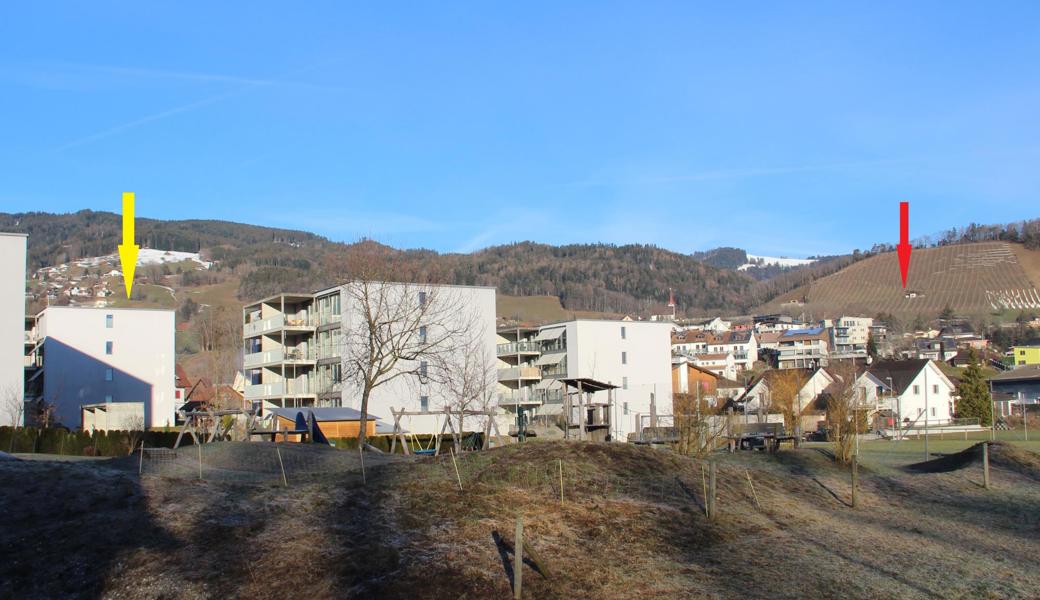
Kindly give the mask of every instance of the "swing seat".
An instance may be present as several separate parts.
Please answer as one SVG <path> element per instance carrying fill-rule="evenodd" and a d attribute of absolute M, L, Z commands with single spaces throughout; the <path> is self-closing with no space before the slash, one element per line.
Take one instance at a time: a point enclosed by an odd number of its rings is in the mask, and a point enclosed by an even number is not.
<path fill-rule="evenodd" d="M 430 456 L 434 455 L 436 451 L 433 449 L 418 449 L 411 452 L 416 455 L 426 455 Z"/>

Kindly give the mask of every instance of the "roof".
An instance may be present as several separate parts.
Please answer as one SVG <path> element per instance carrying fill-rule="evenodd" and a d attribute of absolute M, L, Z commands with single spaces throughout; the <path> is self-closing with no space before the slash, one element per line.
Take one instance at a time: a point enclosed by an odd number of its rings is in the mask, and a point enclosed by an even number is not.
<path fill-rule="evenodd" d="M 725 389 L 744 388 L 745 386 L 743 383 L 723 377 L 718 377 L 716 384 L 717 389 Z"/>
<path fill-rule="evenodd" d="M 567 378 L 558 380 L 570 387 L 578 388 L 580 383 L 583 392 L 595 392 L 619 388 L 619 386 L 609 383 L 596 380 L 589 378 Z"/>
<path fill-rule="evenodd" d="M 730 355 L 727 351 L 727 353 L 705 353 L 692 355 L 694 359 L 700 361 L 711 361 L 726 360 Z"/>
<path fill-rule="evenodd" d="M 715 373 L 709 370 L 699 366 L 688 360 L 684 361 L 678 362 L 673 361 L 672 365 L 672 369 L 681 368 L 684 366 L 710 376 L 717 380 L 721 377 Z"/>
<path fill-rule="evenodd" d="M 741 344 L 750 342 L 753 332 L 749 330 L 732 330 L 724 333 L 715 343 L 728 344 Z"/>
<path fill-rule="evenodd" d="M 775 343 L 779 341 L 784 332 L 782 331 L 770 331 L 768 332 L 763 332 L 758 334 L 758 339 L 760 344 Z"/>
<path fill-rule="evenodd" d="M 894 392 L 898 395 L 902 395 L 921 371 L 931 361 L 927 359 L 906 359 L 902 360 L 880 360 L 869 368 L 868 372 L 879 381 L 886 382 L 891 379 Z"/>
<path fill-rule="evenodd" d="M 183 366 L 179 363 L 175 365 L 175 387 L 180 388 L 187 388 L 191 387 L 191 382 Z"/>
<path fill-rule="evenodd" d="M 1029 366 L 1022 366 L 1012 370 L 1000 373 L 990 378 L 991 381 L 1003 382 L 1040 380 L 1040 365 L 1031 365 Z"/>
<path fill-rule="evenodd" d="M 307 412 L 313 413 L 316 421 L 320 422 L 335 421 L 360 421 L 362 413 L 354 409 L 346 407 L 313 407 L 291 408 L 281 408 L 277 407 L 265 409 L 265 411 L 290 420 L 295 420 L 298 413 L 304 413 L 305 417 Z M 369 414 L 367 419 L 374 421 L 379 420 L 376 416 Z"/>

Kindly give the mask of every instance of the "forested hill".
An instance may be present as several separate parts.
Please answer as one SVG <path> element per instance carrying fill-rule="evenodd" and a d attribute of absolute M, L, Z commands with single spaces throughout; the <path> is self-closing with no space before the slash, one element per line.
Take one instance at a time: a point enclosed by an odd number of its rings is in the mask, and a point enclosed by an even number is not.
<path fill-rule="evenodd" d="M 311 233 L 211 220 L 164 221 L 139 218 L 137 222 L 137 242 L 144 247 L 202 253 L 222 275 L 237 279 L 239 300 L 253 299 L 286 290 L 312 290 L 349 277 L 359 260 L 393 262 L 395 273 L 451 283 L 494 286 L 509 295 L 549 295 L 559 297 L 566 309 L 646 314 L 666 303 L 672 287 L 681 312 L 719 311 L 736 313 L 752 304 L 749 294 L 755 280 L 741 273 L 714 268 L 682 254 L 646 245 L 617 246 L 602 244 L 555 246 L 525 242 L 494 247 L 470 254 L 441 254 L 426 250 L 398 250 L 369 241 L 348 244 L 333 242 Z M 0 231 L 29 233 L 29 270 L 84 258 L 113 254 L 121 240 L 121 217 L 115 213 L 82 211 L 71 214 L 24 213 L 0 215 Z"/>

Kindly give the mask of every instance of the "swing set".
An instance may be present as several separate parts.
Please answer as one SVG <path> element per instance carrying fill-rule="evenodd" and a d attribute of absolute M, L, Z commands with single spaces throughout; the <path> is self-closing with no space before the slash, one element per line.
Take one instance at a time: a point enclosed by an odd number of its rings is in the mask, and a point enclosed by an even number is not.
<path fill-rule="evenodd" d="M 496 446 L 503 445 L 502 436 L 495 420 L 493 410 L 475 410 L 451 411 L 446 407 L 441 411 L 416 411 L 396 410 L 391 407 L 391 412 L 394 418 L 394 428 L 392 433 L 391 454 L 395 453 L 399 441 L 404 455 L 412 455 L 439 456 L 441 449 L 441 440 L 446 432 L 450 432 L 452 439 L 457 440 L 461 450 L 462 442 L 461 438 L 462 432 L 456 430 L 452 417 L 466 417 L 481 416 L 485 417 L 482 443 L 480 449 L 485 450 L 491 447 L 492 430 Z M 426 444 L 422 444 L 414 432 L 406 432 L 401 425 L 401 419 L 406 416 L 429 416 L 431 415 L 443 415 L 444 419 L 439 434 L 430 437 Z M 469 437 L 475 438 L 476 432 Z M 418 448 L 413 450 L 412 445 Z"/>

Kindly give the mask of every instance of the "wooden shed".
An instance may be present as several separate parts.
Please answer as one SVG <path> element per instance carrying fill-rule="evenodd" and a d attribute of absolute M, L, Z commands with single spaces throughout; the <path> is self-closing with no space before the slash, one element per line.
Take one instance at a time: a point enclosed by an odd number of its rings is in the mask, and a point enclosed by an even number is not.
<path fill-rule="evenodd" d="M 306 421 L 309 413 L 313 413 L 317 425 L 326 438 L 355 438 L 359 436 L 361 416 L 360 412 L 354 409 L 342 407 L 306 407 L 302 408 L 270 408 L 265 410 L 274 415 L 279 430 L 292 430 L 296 428 L 297 415 L 302 414 Z M 377 417 L 369 414 L 366 423 L 366 436 L 375 437 Z M 300 441 L 300 435 L 289 436 L 289 441 Z"/>

